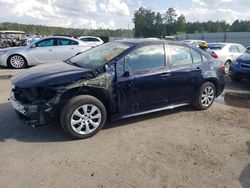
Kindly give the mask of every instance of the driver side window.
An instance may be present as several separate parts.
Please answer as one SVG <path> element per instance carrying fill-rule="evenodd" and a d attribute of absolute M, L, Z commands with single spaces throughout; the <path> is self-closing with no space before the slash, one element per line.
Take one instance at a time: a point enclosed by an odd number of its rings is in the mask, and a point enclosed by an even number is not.
<path fill-rule="evenodd" d="M 54 46 L 54 39 L 46 39 L 44 40 L 43 40 L 39 42 L 36 43 L 36 46 L 39 47 L 45 47 Z"/>
<path fill-rule="evenodd" d="M 131 72 L 135 72 L 153 69 L 165 68 L 165 53 L 164 46 L 160 44 L 161 45 L 155 45 L 145 46 L 137 49 L 132 52 L 125 57 L 125 70 Z"/>

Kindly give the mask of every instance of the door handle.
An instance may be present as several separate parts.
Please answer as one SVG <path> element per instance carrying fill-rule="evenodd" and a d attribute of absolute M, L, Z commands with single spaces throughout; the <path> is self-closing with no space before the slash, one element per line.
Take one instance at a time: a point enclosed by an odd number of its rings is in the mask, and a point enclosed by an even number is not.
<path fill-rule="evenodd" d="M 51 51 L 50 52 L 54 50 L 50 49 L 47 51 Z"/>
<path fill-rule="evenodd" d="M 171 75 L 170 71 L 169 73 L 164 73 L 160 75 L 163 79 L 165 79 L 171 76 Z"/>

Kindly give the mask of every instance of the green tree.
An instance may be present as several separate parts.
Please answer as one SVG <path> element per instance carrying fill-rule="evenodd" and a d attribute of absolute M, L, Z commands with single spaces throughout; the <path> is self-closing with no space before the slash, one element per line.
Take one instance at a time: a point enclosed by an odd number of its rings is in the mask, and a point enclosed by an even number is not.
<path fill-rule="evenodd" d="M 177 33 L 185 33 L 186 31 L 186 20 L 184 15 L 182 15 L 178 17 L 177 20 Z"/>
<path fill-rule="evenodd" d="M 175 22 L 176 22 L 176 16 L 177 18 L 176 10 L 173 8 L 168 8 L 168 9 L 165 15 L 165 23 L 167 24 L 171 24 Z"/>

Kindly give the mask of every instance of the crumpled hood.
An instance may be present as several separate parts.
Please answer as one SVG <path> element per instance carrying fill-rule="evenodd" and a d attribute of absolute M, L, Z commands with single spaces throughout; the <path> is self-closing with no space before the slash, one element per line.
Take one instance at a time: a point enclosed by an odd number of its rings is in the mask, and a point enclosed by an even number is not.
<path fill-rule="evenodd" d="M 26 70 L 21 72 L 13 77 L 11 79 L 12 84 L 18 87 L 22 88 L 43 87 L 56 85 L 73 82 L 74 81 L 82 78 L 86 78 L 87 73 L 88 74 L 93 73 L 93 71 L 89 69 L 82 68 L 62 62 L 62 63 L 45 64 L 30 68 Z"/>

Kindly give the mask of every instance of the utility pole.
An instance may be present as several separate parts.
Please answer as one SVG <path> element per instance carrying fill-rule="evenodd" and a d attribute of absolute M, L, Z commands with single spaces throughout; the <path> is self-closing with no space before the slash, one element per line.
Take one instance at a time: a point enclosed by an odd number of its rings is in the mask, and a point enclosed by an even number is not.
<path fill-rule="evenodd" d="M 130 38 L 129 33 L 129 27 L 130 27 L 128 22 L 128 29 L 127 34 L 127 38 Z"/>

